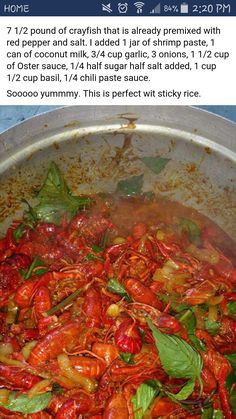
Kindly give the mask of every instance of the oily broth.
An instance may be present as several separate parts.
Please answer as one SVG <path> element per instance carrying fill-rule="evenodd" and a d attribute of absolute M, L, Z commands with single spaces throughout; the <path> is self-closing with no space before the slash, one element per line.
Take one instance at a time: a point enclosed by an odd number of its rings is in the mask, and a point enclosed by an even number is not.
<path fill-rule="evenodd" d="M 168 229 L 168 225 L 174 231 L 178 233 L 178 226 L 179 222 L 182 218 L 186 218 L 196 223 L 200 230 L 205 233 L 212 245 L 217 247 L 221 251 L 235 264 L 236 256 L 236 243 L 216 224 L 207 217 L 203 215 L 196 210 L 165 197 L 159 195 L 151 199 L 144 196 L 139 196 L 123 198 L 117 195 L 107 195 L 107 197 L 98 197 L 95 204 L 91 210 L 92 213 L 104 211 L 104 214 L 108 215 L 117 228 L 115 234 L 126 236 L 130 234 L 134 225 L 138 223 L 145 223 L 151 229 Z M 174 239 L 179 238 L 177 233 Z"/>

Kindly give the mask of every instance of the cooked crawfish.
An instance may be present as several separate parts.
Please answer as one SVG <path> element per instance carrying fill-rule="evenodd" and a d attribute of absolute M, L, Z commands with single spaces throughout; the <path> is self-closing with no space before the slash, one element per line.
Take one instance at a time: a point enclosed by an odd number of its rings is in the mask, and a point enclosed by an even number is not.
<path fill-rule="evenodd" d="M 79 393 L 79 394 L 65 401 L 59 409 L 55 417 L 57 419 L 76 419 L 80 414 L 87 413 L 91 410 L 91 398 L 85 394 L 83 393 Z"/>
<path fill-rule="evenodd" d="M 34 375 L 33 375 L 26 371 L 25 371 L 18 367 L 8 366 L 0 364 L 0 386 L 3 387 L 3 386 L 9 389 L 27 391 L 41 379 Z"/>
<path fill-rule="evenodd" d="M 50 293 L 47 287 L 43 286 L 40 286 L 36 291 L 34 295 L 33 304 L 33 314 L 34 316 L 37 320 L 43 317 L 43 313 L 48 311 L 50 309 L 52 305 L 51 300 Z"/>
<path fill-rule="evenodd" d="M 178 404 L 170 400 L 170 399 L 166 397 L 162 397 L 157 399 L 152 408 L 152 417 L 157 417 L 161 416 L 166 418 L 177 417 L 178 413 L 182 412 L 183 410 Z"/>
<path fill-rule="evenodd" d="M 228 375 L 232 370 L 229 361 L 223 356 L 217 352 L 211 349 L 209 349 L 207 353 L 203 355 L 204 364 L 208 367 L 210 371 L 212 371 L 216 380 L 219 385 L 219 394 L 222 407 L 224 414 L 226 419 L 231 419 L 232 417 L 229 400 L 229 396 L 225 386 L 225 381 Z"/>
<path fill-rule="evenodd" d="M 142 414 L 134 408 L 136 399 L 145 404 L 143 417 L 173 419 L 200 419 L 203 407 L 212 405 L 213 409 L 222 411 L 225 419 L 233 419 L 229 397 L 234 389 L 233 383 L 228 394 L 225 383 L 232 371 L 231 363 L 236 349 L 235 289 L 236 277 L 235 255 L 236 246 L 223 232 L 196 212 L 160 197 L 122 195 L 126 188 L 126 179 L 117 184 L 122 196 L 104 195 L 92 197 L 90 207 L 83 208 L 72 216 L 71 212 L 60 215 L 58 224 L 36 221 L 30 228 L 25 220 L 14 222 L 0 242 L 0 411 L 0 418 L 29 419 L 134 419 Z M 6 409 L 7 403 L 14 395 L 12 391 L 32 397 L 50 392 L 53 398 L 41 411 L 26 415 Z M 191 394 L 179 403 L 166 395 L 177 393 L 192 379 L 191 373 L 179 378 L 168 374 L 181 367 L 184 352 L 185 363 L 192 348 L 190 362 L 199 377 Z M 146 399 L 138 396 L 149 388 L 153 396 L 149 406 Z M 117 156 L 130 148 L 129 137 L 122 148 L 116 148 Z M 156 164 L 156 158 L 139 161 L 140 165 Z M 79 202 L 68 189 L 68 204 Z M 207 234 L 207 224 L 213 225 L 212 232 Z M 158 391 L 159 384 L 163 391 Z"/>
<path fill-rule="evenodd" d="M 127 404 L 125 397 L 120 393 L 116 393 L 118 394 L 115 394 L 109 399 L 104 412 L 103 418 L 106 419 L 117 419 L 118 417 L 121 419 L 129 419 L 129 415 L 128 411 Z"/>
<path fill-rule="evenodd" d="M 86 356 L 72 356 L 70 359 L 71 363 L 75 369 L 83 375 L 84 375 L 91 378 L 99 378 L 104 372 L 106 368 L 106 364 L 103 360 L 90 357 Z"/>
<path fill-rule="evenodd" d="M 86 326 L 89 327 L 99 327 L 101 323 L 102 307 L 102 301 L 101 296 L 99 291 L 98 291 L 94 288 L 90 288 L 85 292 L 84 297 L 84 299 L 83 310 L 86 316 Z"/>
<path fill-rule="evenodd" d="M 140 333 L 137 325 L 136 322 L 131 319 L 128 319 L 121 323 L 117 329 L 114 336 L 115 342 L 120 351 L 124 352 L 128 352 L 134 354 L 140 352 L 142 346 L 142 342 Z"/>
<path fill-rule="evenodd" d="M 122 361 L 120 359 L 116 359 L 112 364 L 108 370 L 110 376 L 110 380 L 116 382 L 121 382 L 125 383 L 129 382 L 137 384 L 137 383 L 142 382 L 144 375 L 146 380 L 153 376 L 155 374 L 157 378 L 163 377 L 163 371 L 161 371 L 159 357 L 154 351 L 152 353 L 152 346 L 148 346 L 149 351 L 135 355 L 134 360 L 134 364 L 127 365 Z"/>
<path fill-rule="evenodd" d="M 223 338 L 224 342 L 232 343 L 236 341 L 236 321 L 231 318 L 224 316 L 221 322 L 220 330 L 219 331 L 219 335 Z"/>
<path fill-rule="evenodd" d="M 114 226 L 108 218 L 98 216 L 95 214 L 89 217 L 83 214 L 79 214 L 74 217 L 71 222 L 69 228 L 73 231 L 78 231 L 81 236 L 85 239 L 87 243 L 91 243 L 90 242 L 99 244 L 104 233 L 108 229 L 112 229 Z"/>
<path fill-rule="evenodd" d="M 17 287 L 22 280 L 21 276 L 17 269 L 14 267 L 10 265 L 3 261 L 0 265 L 0 307 L 5 305 L 9 295 L 17 289 Z"/>
<path fill-rule="evenodd" d="M 110 365 L 117 357 L 118 359 L 119 354 L 118 350 L 116 346 L 112 344 L 109 344 L 97 342 L 93 344 L 92 348 L 92 352 L 101 358 L 103 358 L 105 361 L 107 365 Z"/>
<path fill-rule="evenodd" d="M 39 277 L 35 277 L 26 281 L 20 286 L 18 288 L 15 295 L 15 301 L 17 305 L 21 308 L 26 308 L 30 306 L 32 298 L 33 298 L 34 294 L 40 286 L 45 286 L 49 284 L 49 283 L 53 278 L 53 273 L 49 272 Z"/>
<path fill-rule="evenodd" d="M 158 309 L 160 311 L 163 307 L 162 303 L 161 303 L 153 292 L 146 286 L 141 283 L 138 279 L 129 278 L 125 280 L 125 287 L 129 295 L 136 301 L 140 303 L 146 304 Z"/>
<path fill-rule="evenodd" d="M 65 349 L 71 349 L 77 344 L 79 334 L 81 330 L 81 324 L 77 321 L 70 321 L 64 325 L 56 328 L 51 331 L 41 339 L 38 342 L 31 352 L 28 362 L 33 366 L 36 366 L 40 364 L 44 363 L 48 360 L 55 358 Z"/>

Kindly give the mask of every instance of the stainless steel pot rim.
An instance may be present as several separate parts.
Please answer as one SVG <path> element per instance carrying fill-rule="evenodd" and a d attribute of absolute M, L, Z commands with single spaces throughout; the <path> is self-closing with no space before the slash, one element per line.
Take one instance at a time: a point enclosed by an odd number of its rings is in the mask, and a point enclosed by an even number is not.
<path fill-rule="evenodd" d="M 150 135 L 158 135 L 162 134 L 197 143 L 201 147 L 207 147 L 236 163 L 236 124 L 232 122 L 203 110 L 182 106 L 177 107 L 173 106 L 162 107 L 158 106 L 117 107 L 109 106 L 102 107 L 98 106 L 92 107 L 69 106 L 50 111 L 31 118 L 11 128 L 0 135 L 0 174 L 10 167 L 40 149 L 48 148 L 54 142 L 59 143 L 73 137 L 78 138 L 94 134 L 125 133 L 133 132 Z"/>
<path fill-rule="evenodd" d="M 38 151 L 49 147 L 54 143 L 60 144 L 68 139 L 73 137 L 79 139 L 79 138 L 96 134 L 100 135 L 112 133 L 123 134 L 131 134 L 135 131 L 136 134 L 156 135 L 165 135 L 169 137 L 172 136 L 177 139 L 192 142 L 194 142 L 200 146 L 207 147 L 212 150 L 231 160 L 232 162 L 236 163 L 236 153 L 226 147 L 211 140 L 201 136 L 192 134 L 182 130 L 160 126 L 140 124 L 136 125 L 135 129 L 119 124 L 113 124 L 109 125 L 96 125 L 89 127 L 68 129 L 62 132 L 58 131 L 48 136 L 44 134 L 36 139 L 36 141 L 21 147 L 17 151 L 16 149 L 4 156 L 0 160 L 0 173 L 2 173 L 12 165 L 22 161 Z"/>

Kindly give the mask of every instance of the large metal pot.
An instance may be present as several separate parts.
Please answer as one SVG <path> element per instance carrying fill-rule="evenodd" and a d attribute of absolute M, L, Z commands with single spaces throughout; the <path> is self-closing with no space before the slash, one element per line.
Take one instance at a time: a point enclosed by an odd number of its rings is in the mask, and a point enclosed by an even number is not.
<path fill-rule="evenodd" d="M 35 188 L 40 186 L 51 160 L 55 160 L 66 174 L 66 179 L 73 190 L 84 192 L 113 191 L 118 180 L 135 174 L 144 173 L 144 188 L 167 195 L 171 198 L 199 210 L 219 224 L 230 236 L 236 240 L 236 124 L 197 109 L 185 107 L 109 107 L 84 107 L 74 106 L 60 109 L 32 118 L 3 133 L 0 137 L 0 187 L 1 193 L 0 210 L 1 232 L 4 232 L 6 226 L 17 213 L 22 211 L 21 198 L 30 199 Z M 139 157 L 158 155 L 172 159 L 160 174 L 156 175 L 145 168 Z"/>

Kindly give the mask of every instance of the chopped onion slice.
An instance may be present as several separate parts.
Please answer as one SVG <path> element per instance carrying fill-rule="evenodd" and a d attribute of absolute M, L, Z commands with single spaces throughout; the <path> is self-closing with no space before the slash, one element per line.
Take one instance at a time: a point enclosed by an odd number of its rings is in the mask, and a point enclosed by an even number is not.
<path fill-rule="evenodd" d="M 59 366 L 63 375 L 72 380 L 86 391 L 90 393 L 91 393 L 95 392 L 97 388 L 97 384 L 95 380 L 85 377 L 75 370 L 72 365 L 68 356 L 68 355 L 64 354 L 60 354 L 57 358 Z"/>

